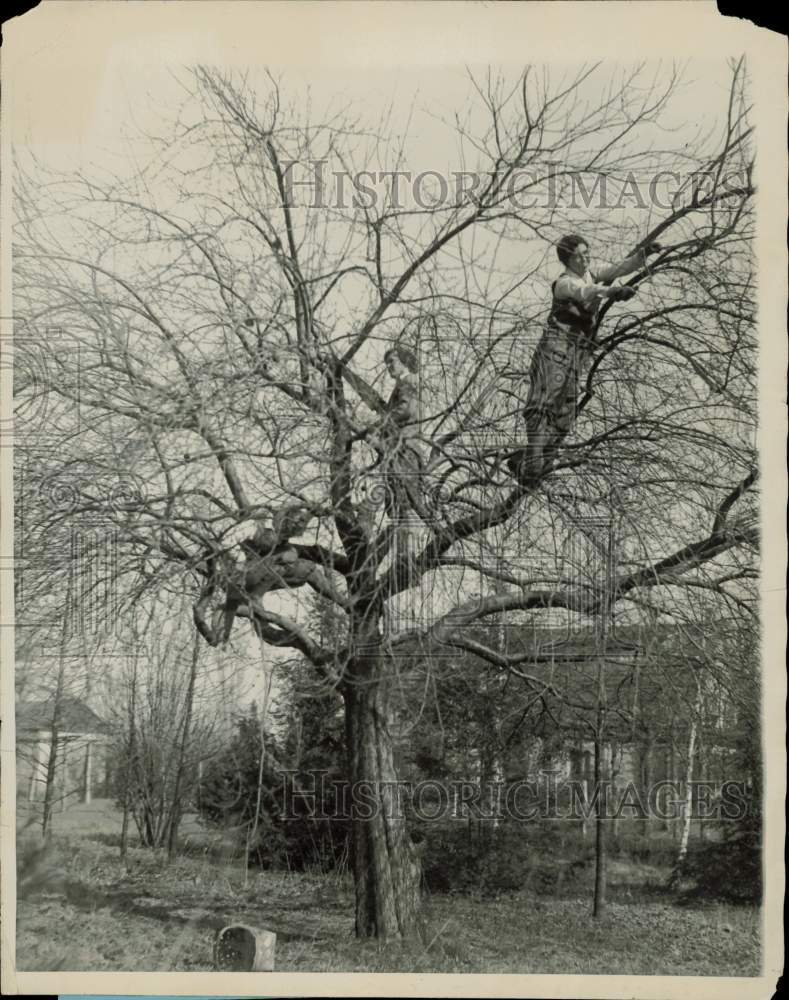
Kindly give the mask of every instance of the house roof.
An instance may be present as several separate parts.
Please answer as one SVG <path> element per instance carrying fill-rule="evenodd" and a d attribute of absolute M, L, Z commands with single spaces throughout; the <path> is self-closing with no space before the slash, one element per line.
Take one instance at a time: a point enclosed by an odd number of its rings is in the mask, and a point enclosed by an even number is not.
<path fill-rule="evenodd" d="M 467 637 L 504 650 L 510 654 L 523 653 L 538 659 L 549 657 L 559 661 L 587 660 L 596 659 L 605 648 L 606 658 L 619 658 L 632 659 L 633 655 L 658 656 L 664 661 L 673 657 L 684 659 L 700 655 L 706 647 L 711 652 L 720 638 L 713 631 L 693 625 L 680 626 L 664 623 L 650 626 L 616 623 L 603 641 L 595 625 L 539 625 L 528 622 L 499 623 L 488 621 L 467 626 L 465 630 Z M 409 656 L 423 652 L 429 657 L 432 649 L 424 639 L 417 638 L 398 647 L 397 654 Z"/>
<path fill-rule="evenodd" d="M 78 698 L 68 697 L 60 699 L 58 716 L 59 729 L 64 732 L 87 734 L 109 734 L 110 726 Z M 18 732 L 52 729 L 55 714 L 56 700 L 52 699 L 44 701 L 16 703 L 16 724 Z"/>
<path fill-rule="evenodd" d="M 698 655 L 708 640 L 715 637 L 706 635 L 698 626 L 678 626 L 663 623 L 651 626 L 616 623 L 609 627 L 607 635 L 603 641 L 597 626 L 571 627 L 542 627 L 523 624 L 507 628 L 507 637 L 511 652 L 530 650 L 536 654 L 556 653 L 560 659 L 562 654 L 582 656 L 598 655 L 604 648 L 609 655 L 638 653 L 643 654 L 656 653 L 664 657 L 668 655 L 687 656 Z"/>

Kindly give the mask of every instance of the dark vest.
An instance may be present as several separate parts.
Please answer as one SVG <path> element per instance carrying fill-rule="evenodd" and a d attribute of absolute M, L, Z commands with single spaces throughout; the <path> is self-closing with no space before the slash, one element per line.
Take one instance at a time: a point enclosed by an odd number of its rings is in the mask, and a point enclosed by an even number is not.
<path fill-rule="evenodd" d="M 593 334 L 598 310 L 598 306 L 586 307 L 577 301 L 569 299 L 557 299 L 555 294 L 556 280 L 551 285 L 552 295 L 552 304 L 547 323 L 549 327 L 561 324 L 577 334 L 581 340 L 589 339 Z"/>

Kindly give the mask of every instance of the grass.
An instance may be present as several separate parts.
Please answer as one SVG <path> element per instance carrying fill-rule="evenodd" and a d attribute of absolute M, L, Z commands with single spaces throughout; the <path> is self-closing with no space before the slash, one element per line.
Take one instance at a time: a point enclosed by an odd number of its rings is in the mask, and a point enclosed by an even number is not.
<path fill-rule="evenodd" d="M 24 971 L 211 971 L 213 940 L 218 928 L 240 921 L 277 932 L 277 971 L 328 972 L 411 972 L 527 973 L 752 976 L 760 974 L 759 912 L 726 906 L 678 907 L 671 898 L 642 889 L 665 874 L 647 865 L 610 860 L 610 901 L 603 918 L 592 920 L 588 888 L 558 897 L 525 892 L 493 900 L 435 895 L 426 899 L 423 944 L 387 944 L 354 940 L 352 884 L 346 876 L 247 871 L 215 838 L 186 827 L 191 850 L 168 867 L 164 856 L 131 846 L 125 866 L 117 856 L 118 817 L 107 803 L 58 814 L 51 846 L 42 852 L 31 829 L 20 831 L 18 849 L 17 966 Z"/>

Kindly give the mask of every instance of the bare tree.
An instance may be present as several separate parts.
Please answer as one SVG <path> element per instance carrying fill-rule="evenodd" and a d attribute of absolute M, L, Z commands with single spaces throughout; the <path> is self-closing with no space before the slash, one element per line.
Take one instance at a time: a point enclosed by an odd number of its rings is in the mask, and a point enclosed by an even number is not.
<path fill-rule="evenodd" d="M 49 750 L 46 768 L 46 776 L 41 829 L 43 839 L 51 836 L 52 819 L 56 790 L 56 781 L 59 762 L 59 750 L 62 754 L 64 749 L 61 742 L 62 714 L 66 677 L 65 647 L 66 643 L 66 629 L 64 624 L 60 655 L 57 669 L 55 689 L 53 693 L 51 727 L 49 731 Z"/>
<path fill-rule="evenodd" d="M 111 507 L 128 600 L 173 601 L 173 593 L 191 593 L 196 628 L 211 645 L 244 642 L 241 619 L 265 645 L 299 651 L 344 697 L 349 777 L 375 795 L 374 815 L 354 817 L 352 842 L 357 936 L 402 937 L 418 926 L 418 861 L 397 802 L 391 702 L 396 662 L 410 651 L 421 660 L 464 649 L 544 690 L 527 668 L 535 650 L 506 653 L 477 639 L 470 626 L 493 616 L 580 622 L 608 607 L 637 608 L 655 594 L 700 587 L 722 602 L 737 601 L 757 536 L 749 495 L 754 484 L 750 146 L 743 65 L 733 66 L 729 103 L 714 128 L 664 150 L 654 141 L 677 84 L 643 66 L 609 75 L 593 65 L 555 81 L 532 67 L 516 78 L 471 78 L 469 111 L 446 124 L 462 184 L 455 190 L 421 177 L 417 203 L 405 204 L 398 183 L 409 163 L 406 138 L 397 145 L 391 117 L 369 127 L 345 114 L 289 107 L 276 80 L 252 81 L 203 68 L 194 71 L 185 104 L 146 166 L 128 176 L 50 177 L 40 163 L 17 172 L 16 314 L 32 337 L 61 326 L 78 345 L 82 378 L 68 355 L 52 356 L 45 389 L 82 417 L 82 432 L 59 454 L 60 470 L 83 469 L 71 515 L 105 509 L 95 478 L 132 470 L 138 487 Z M 575 421 L 551 442 L 550 459 L 528 482 L 512 480 L 505 460 L 525 444 L 520 414 L 528 387 L 528 359 L 546 310 L 541 274 L 559 234 L 581 227 L 613 258 L 660 240 L 663 249 L 628 280 L 638 296 L 601 309 Z M 627 514 L 622 557 L 608 592 L 560 570 L 556 545 L 578 532 L 568 508 L 592 510 L 611 489 Z M 609 200 L 663 168 L 704 176 L 704 187 L 684 186 L 658 215 L 629 216 L 565 194 L 578 178 L 606 180 Z M 402 435 L 377 384 L 385 347 L 408 346 L 418 357 L 421 410 L 408 441 L 419 457 L 395 461 Z M 301 622 L 305 585 L 344 614 L 346 642 L 329 646 Z M 364 197 L 358 184 L 374 166 L 388 178 L 381 197 Z M 339 178 L 353 185 L 352 196 L 338 194 Z M 416 593 L 414 613 L 400 611 Z"/>
<path fill-rule="evenodd" d="M 215 748 L 213 715 L 217 706 L 208 706 L 197 689 L 203 645 L 195 633 L 191 650 L 185 647 L 177 627 L 168 635 L 162 633 L 166 625 L 158 621 L 156 630 L 141 638 L 139 656 L 130 657 L 115 687 L 116 704 L 113 715 L 118 727 L 113 756 L 116 766 L 116 791 L 124 812 L 121 853 L 125 855 L 129 813 L 133 817 L 143 845 L 157 848 L 166 846 L 169 860 L 175 858 L 180 821 L 192 798 L 196 785 L 199 761 L 209 756 Z M 177 615 L 175 625 L 182 623 Z"/>

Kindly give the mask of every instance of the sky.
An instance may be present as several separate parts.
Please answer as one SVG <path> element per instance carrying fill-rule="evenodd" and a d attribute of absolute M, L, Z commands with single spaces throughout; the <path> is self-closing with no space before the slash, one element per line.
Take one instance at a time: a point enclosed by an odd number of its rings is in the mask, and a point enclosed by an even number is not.
<path fill-rule="evenodd" d="M 9 25 L 4 56 L 4 132 L 18 151 L 31 151 L 48 166 L 124 173 L 148 161 L 153 149 L 145 134 L 166 135 L 189 82 L 187 67 L 200 63 L 247 73 L 253 86 L 266 87 L 265 68 L 281 82 L 283 101 L 302 111 L 309 102 L 315 122 L 332 111 L 345 111 L 365 130 L 382 129 L 386 139 L 407 133 L 405 168 L 413 173 L 432 169 L 443 176 L 476 166 L 473 151 L 465 164 L 460 159 L 454 117 L 467 118 L 471 134 L 482 133 L 489 117 L 469 78 L 469 72 L 482 82 L 489 68 L 514 82 L 527 62 L 534 62 L 538 79 L 548 67 L 553 84 L 578 71 L 583 61 L 571 58 L 573 33 L 584 34 L 576 7 L 561 54 L 538 43 L 549 22 L 546 5 L 497 5 L 494 19 L 487 4 L 324 4 L 187 3 L 100 3 L 87 6 L 76 0 L 49 1 Z M 724 111 L 730 78 L 726 49 L 699 56 L 680 47 L 648 54 L 643 79 L 645 96 L 663 86 L 676 66 L 684 80 L 659 128 L 640 128 L 637 142 L 677 148 L 716 122 Z M 600 13 L 594 20 L 612 51 L 594 50 L 603 63 L 583 87 L 582 98 L 593 107 L 610 78 L 634 65 L 638 46 L 628 47 L 634 62 L 621 63 L 622 48 L 605 31 L 609 7 L 591 3 L 582 7 Z M 618 213 L 641 232 L 652 218 L 636 206 L 628 205 Z M 354 168 L 392 169 L 360 151 Z M 517 265 L 520 248 L 511 242 L 498 251 Z M 555 277 L 556 261 L 548 253 L 544 288 Z M 189 10 L 188 25 L 178 11 Z M 365 23 L 373 8 L 376 22 Z"/>
<path fill-rule="evenodd" d="M 481 4 L 439 4 L 420 11 L 421 18 L 435 18 L 443 33 L 438 38 L 419 28 L 412 4 L 287 4 L 287 21 L 281 4 L 187 2 L 171 5 L 156 3 L 83 3 L 72 0 L 45 1 L 41 6 L 7 24 L 3 71 L 8 91 L 3 100 L 12 140 L 49 148 L 50 155 L 95 159 L 103 145 L 117 147 L 119 129 L 133 118 L 145 125 L 148 103 L 159 109 L 178 99 L 180 88 L 172 76 L 173 68 L 198 62 L 253 70 L 267 64 L 275 74 L 282 72 L 288 89 L 296 92 L 309 86 L 317 108 L 325 98 L 357 104 L 371 113 L 372 122 L 380 105 L 393 98 L 400 117 L 408 113 L 412 94 L 430 114 L 453 113 L 464 108 L 468 98 L 466 67 L 479 71 L 489 63 L 516 71 L 527 62 L 549 62 L 554 70 L 578 63 L 532 43 L 524 45 L 505 35 L 508 18 L 537 38 L 545 17 L 533 23 L 543 5 L 530 5 L 536 14 L 511 9 L 493 19 Z M 679 44 L 658 55 L 665 68 L 694 56 L 687 101 L 677 113 L 676 124 L 716 112 L 726 93 L 725 51 L 696 59 L 696 45 L 683 53 Z M 414 128 L 419 140 L 416 157 L 440 169 L 445 153 L 441 131 L 427 116 Z M 371 13 L 375 9 L 375 30 L 363 41 L 353 33 Z M 352 30 L 343 30 L 343 14 L 353 13 Z M 464 30 L 464 21 L 475 22 L 473 40 Z M 611 57 L 621 58 L 621 47 L 611 43 Z M 571 31 L 565 51 L 571 51 Z"/>

